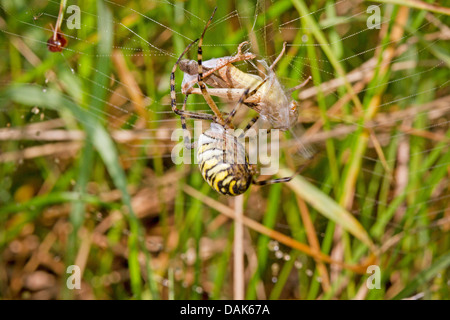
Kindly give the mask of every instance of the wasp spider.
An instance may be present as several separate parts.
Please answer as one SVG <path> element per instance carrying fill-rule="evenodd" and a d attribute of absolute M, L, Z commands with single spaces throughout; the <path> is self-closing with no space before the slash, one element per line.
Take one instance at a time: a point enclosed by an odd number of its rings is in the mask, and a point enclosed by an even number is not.
<path fill-rule="evenodd" d="M 215 10 L 207 23 L 200 38 L 190 43 L 177 60 L 172 70 L 170 79 L 171 95 L 171 105 L 173 112 L 180 116 L 183 130 L 187 133 L 186 118 L 205 120 L 212 121 L 210 128 L 200 135 L 197 146 L 198 150 L 197 157 L 200 169 L 203 177 L 212 188 L 221 194 L 235 196 L 243 193 L 248 189 L 251 184 L 262 185 L 290 181 L 294 176 L 289 177 L 259 181 L 255 178 L 256 170 L 249 162 L 248 156 L 244 146 L 232 132 L 233 126 L 232 121 L 239 107 L 244 104 L 245 99 L 254 94 L 265 84 L 265 80 L 260 82 L 254 90 L 245 89 L 234 109 L 230 112 L 225 119 L 208 92 L 203 80 L 202 49 L 203 37 L 213 17 L 216 10 Z M 186 96 L 181 110 L 177 108 L 176 100 L 175 81 L 175 72 L 182 58 L 194 43 L 198 42 L 198 59 L 197 63 L 198 67 L 198 78 L 197 82 L 204 97 L 207 103 L 215 115 L 186 111 L 186 106 L 189 93 Z M 258 117 L 254 117 L 250 122 L 245 129 L 244 132 L 248 130 L 257 121 Z M 186 147 L 191 148 L 193 147 L 188 136 L 185 136 L 185 141 Z"/>

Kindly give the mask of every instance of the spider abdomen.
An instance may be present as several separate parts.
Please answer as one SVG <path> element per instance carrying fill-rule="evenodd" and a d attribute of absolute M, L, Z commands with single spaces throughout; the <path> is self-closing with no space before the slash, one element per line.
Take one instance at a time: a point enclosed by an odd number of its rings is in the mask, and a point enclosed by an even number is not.
<path fill-rule="evenodd" d="M 211 128 L 207 130 L 199 137 L 198 144 L 197 160 L 203 177 L 213 189 L 222 194 L 235 196 L 244 193 L 248 188 L 252 181 L 252 174 L 245 148 L 242 143 L 239 142 L 236 137 L 227 132 L 221 125 L 212 122 Z"/>

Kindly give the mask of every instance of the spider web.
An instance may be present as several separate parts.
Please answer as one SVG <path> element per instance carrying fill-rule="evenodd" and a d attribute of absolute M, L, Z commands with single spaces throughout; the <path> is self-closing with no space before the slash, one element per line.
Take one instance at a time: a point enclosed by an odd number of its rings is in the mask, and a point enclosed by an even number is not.
<path fill-rule="evenodd" d="M 83 58 L 99 58 L 95 51 L 83 48 L 96 45 L 93 35 L 97 30 L 90 24 L 83 24 L 84 19 L 98 19 L 98 14 L 81 9 L 81 31 L 77 33 L 64 28 L 68 14 L 64 17 L 63 31 L 69 42 L 62 52 L 64 64 L 52 68 L 36 83 L 44 87 L 58 85 L 60 75 L 68 74 L 94 88 L 104 85 L 95 79 L 104 77 L 109 78 L 108 97 L 97 98 L 86 88 L 81 86 L 80 93 L 92 99 L 99 99 L 107 108 L 89 111 L 97 117 L 108 119 L 108 130 L 124 151 L 123 160 L 130 163 L 143 159 L 163 158 L 170 159 L 170 151 L 175 144 L 170 140 L 172 131 L 179 127 L 179 118 L 171 112 L 169 96 L 169 73 L 180 52 L 200 34 L 213 8 L 208 6 L 196 11 L 187 4 L 164 1 L 146 1 L 138 7 L 135 1 L 129 6 L 123 2 L 104 0 L 104 4 L 113 10 L 114 43 L 111 48 L 111 60 L 119 51 L 128 63 L 128 72 L 138 78 L 138 91 L 116 71 L 117 63 L 109 74 L 105 74 Z M 277 8 L 288 2 L 262 1 L 245 6 L 239 1 L 235 1 L 228 12 L 217 13 L 205 38 L 203 49 L 205 60 L 233 54 L 242 40 L 249 40 L 259 58 L 272 63 L 281 49 L 282 41 L 286 41 L 290 58 L 279 62 L 283 75 L 278 78 L 288 87 L 296 85 L 306 79 L 314 68 L 318 68 L 325 92 L 336 100 L 342 97 L 341 84 L 332 84 L 338 77 L 329 60 L 323 55 L 313 61 L 298 52 L 310 46 L 317 50 L 323 45 L 312 42 L 311 30 L 302 24 L 303 17 L 293 13 L 270 18 Z M 52 58 L 47 51 L 46 39 L 53 33 L 48 24 L 56 22 L 59 6 L 59 1 L 34 1 L 25 14 L 16 16 L 12 2 L 4 1 L 1 5 L 0 35 L 4 40 L 1 49 L 7 51 L 5 44 L 13 47 L 25 57 L 27 71 L 37 68 Z M 333 22 L 332 18 L 320 25 L 321 29 L 336 28 L 336 32 L 345 35 L 328 41 L 328 45 L 340 53 L 338 62 L 356 66 L 360 61 L 369 62 L 380 47 L 379 41 L 368 42 L 365 50 L 348 54 L 354 47 L 352 41 L 363 33 L 367 34 L 367 39 L 375 40 L 380 30 L 363 28 L 368 15 L 365 6 L 352 6 L 353 1 L 341 0 L 312 11 L 309 15 L 317 20 L 334 10 L 342 18 Z M 68 148 L 80 148 L 84 135 L 73 126 L 71 130 L 59 129 L 67 123 L 54 113 L 35 107 L 31 109 L 20 107 L 24 117 L 30 118 L 28 129 L 18 128 L 0 136 L 3 140 L 32 141 L 38 146 L 66 141 Z M 400 82 L 429 74 L 445 67 L 445 63 L 437 59 L 424 62 L 420 71 L 393 78 L 360 90 L 360 95 L 379 86 L 395 85 Z M 380 105 L 380 112 L 389 111 L 392 106 L 406 100 L 417 99 L 448 87 L 448 81 L 401 97 L 394 97 Z M 356 192 L 355 197 L 362 205 L 351 212 L 358 217 L 365 211 L 365 217 L 376 221 L 376 207 L 388 207 L 390 203 L 383 203 L 376 199 L 369 199 Z M 441 209 L 432 210 L 433 203 L 448 201 L 449 195 L 444 194 L 425 203 L 418 203 L 416 219 L 432 219 L 443 214 Z M 415 68 L 416 53 L 407 51 L 392 60 L 394 70 L 400 71 Z M 382 161 L 373 151 L 363 159 L 371 164 L 361 169 L 368 178 L 378 174 L 381 178 L 392 174 L 374 170 Z M 311 85 L 297 93 L 296 97 L 309 111 L 319 90 Z M 332 119 L 342 122 L 347 137 L 355 134 L 362 125 L 350 117 L 333 114 Z M 364 63 L 347 73 L 354 84 L 374 69 L 374 64 Z M 34 156 L 24 159 L 23 152 L 2 150 L 1 162 L 9 161 L 21 165 Z M 191 97 L 186 109 L 200 112 L 211 112 L 201 97 Z M 392 221 L 387 224 L 400 233 L 412 235 L 422 230 L 416 227 L 407 229 L 400 223 Z M 409 136 L 405 132 L 394 135 L 386 133 L 379 138 L 382 146 L 394 138 L 404 141 Z M 314 142 L 314 136 L 306 137 L 295 131 L 287 144 L 308 143 L 308 139 Z M 154 35 L 143 35 L 140 27 L 133 23 L 133 19 L 143 19 Z M 440 127 L 448 129 L 448 120 L 425 125 L 421 130 Z M 182 74 L 177 72 L 177 106 L 182 107 L 180 87 Z M 450 144 L 443 144 L 416 152 L 428 154 L 437 148 L 445 150 Z M 2 112 L 7 113 L 18 106 L 2 101 Z M 151 75 L 155 77 L 154 87 L 150 89 L 142 79 Z M 436 25 L 432 19 L 417 28 L 422 32 Z M 215 99 L 221 111 L 230 111 L 229 103 Z M 228 29 L 242 35 L 228 39 L 222 36 Z M 299 118 L 307 127 L 312 125 L 304 111 Z M 375 129 L 391 121 L 386 118 L 372 123 Z M 310 181 L 322 187 L 326 184 L 312 175 L 308 175 Z M 56 148 L 48 156 L 61 159 L 61 149 Z M 141 101 L 148 115 L 136 109 L 136 101 Z M 427 228 L 440 228 L 444 221 L 437 220 Z M 406 45 L 413 35 L 407 31 L 402 39 Z M 425 185 L 411 193 L 419 193 L 434 187 Z M 153 70 L 143 76 L 138 72 L 144 72 L 150 62 Z M 12 81 L 2 76 L 2 86 L 8 86 Z M 426 116 L 432 113 L 432 108 L 420 112 Z M 248 115 L 242 112 L 237 119 L 248 119 Z M 3 117 L 2 126 L 7 126 L 10 121 Z M 437 167 L 432 165 L 421 170 L 425 172 Z M 400 119 L 414 118 L 417 114 L 411 114 Z M 285 224 L 277 224 L 278 229 L 288 228 Z M 445 114 L 449 107 L 438 108 Z M 250 68 L 244 62 L 237 67 Z M 27 149 L 34 148 L 33 143 L 27 143 Z M 392 159 L 387 164 L 394 164 L 399 159 Z M 321 221 L 318 226 L 326 226 L 327 221 Z M 158 8 L 158 15 L 152 13 L 153 8 Z M 398 255 L 411 253 L 398 250 Z M 131 97 L 130 92 L 138 93 L 137 97 Z M 388 24 L 391 20 L 385 19 L 381 24 Z M 438 43 L 441 38 L 436 38 L 431 44 Z M 318 232 L 317 237 L 322 238 L 324 233 Z M 3 66 L 0 72 L 5 72 L 7 66 Z M 184 32 L 187 25 L 190 32 Z M 431 210 L 423 210 L 424 205 Z"/>

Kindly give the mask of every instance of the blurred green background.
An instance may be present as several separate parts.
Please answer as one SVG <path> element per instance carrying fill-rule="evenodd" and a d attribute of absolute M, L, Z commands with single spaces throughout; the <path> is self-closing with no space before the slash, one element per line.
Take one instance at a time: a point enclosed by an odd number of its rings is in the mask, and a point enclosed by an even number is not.
<path fill-rule="evenodd" d="M 449 299 L 450 230 L 450 136 L 449 117 L 450 95 L 449 0 L 432 6 L 417 0 L 412 8 L 406 1 L 315 1 L 293 0 L 267 1 L 106 1 L 65 1 L 61 30 L 68 42 L 61 52 L 49 52 L 47 45 L 57 21 L 61 3 L 57 1 L 4 0 L 0 6 L 0 176 L 0 298 L 5 299 L 229 299 L 241 297 L 255 299 Z M 317 154 L 292 183 L 249 188 L 242 200 L 219 195 L 204 182 L 196 164 L 173 165 L 170 155 L 175 142 L 170 135 L 181 123 L 170 109 L 169 76 L 176 59 L 191 41 L 199 37 L 216 4 L 218 10 L 204 40 L 204 60 L 232 55 L 241 41 L 248 40 L 260 60 L 273 61 L 287 41 L 286 54 L 276 67 L 276 75 L 287 88 L 297 85 L 311 75 L 313 80 L 302 90 L 291 95 L 301 104 L 299 121 L 305 129 L 304 141 L 313 144 Z M 298 164 L 291 147 L 297 139 L 287 132 L 280 155 L 281 177 L 295 171 Z M 69 290 L 67 265 L 78 265 L 82 274 L 81 289 Z M 369 289 L 366 267 L 370 264 L 380 266 L 379 288 Z M 80 8 L 80 29 L 68 29 L 69 5 Z M 204 97 L 191 95 L 188 110 L 208 110 Z M 228 216 L 242 210 L 246 218 L 244 230 Z M 236 122 L 244 124 L 253 116 L 252 112 L 242 112 Z M 233 106 L 215 98 L 221 110 L 230 111 Z M 379 28 L 368 25 L 379 12 Z M 177 88 L 179 92 L 183 73 L 177 71 Z"/>

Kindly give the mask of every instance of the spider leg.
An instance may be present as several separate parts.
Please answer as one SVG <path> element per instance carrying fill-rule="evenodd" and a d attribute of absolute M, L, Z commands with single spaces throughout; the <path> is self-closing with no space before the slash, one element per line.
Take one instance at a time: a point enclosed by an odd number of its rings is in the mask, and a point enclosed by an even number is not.
<path fill-rule="evenodd" d="M 253 178 L 252 182 L 253 184 L 261 186 L 270 184 L 286 182 L 288 182 L 296 175 L 293 175 L 293 176 L 281 178 L 264 180 L 260 181 L 257 181 L 257 180 Z"/>
<path fill-rule="evenodd" d="M 248 98 L 249 93 L 249 89 L 246 89 L 244 93 L 240 98 L 237 104 L 234 108 L 229 114 L 225 121 L 225 125 L 226 127 L 230 125 L 232 120 L 234 117 L 237 111 L 243 103 L 243 102 L 247 96 Z"/>
<path fill-rule="evenodd" d="M 252 181 L 252 183 L 256 185 L 260 185 L 261 186 L 271 184 L 284 182 L 288 182 L 290 181 L 303 170 L 306 166 L 307 165 L 301 165 L 292 176 L 280 178 L 257 181 L 253 176 Z"/>
<path fill-rule="evenodd" d="M 207 103 L 212 110 L 216 116 L 216 120 L 219 124 L 224 125 L 224 121 L 223 117 L 214 101 L 209 94 L 203 81 L 203 77 L 202 56 L 202 47 L 203 39 L 207 29 L 211 22 L 217 9 L 217 6 L 213 12 L 204 29 L 199 41 L 198 46 L 198 84 L 205 99 Z"/>
<path fill-rule="evenodd" d="M 250 120 L 250 121 L 244 129 L 242 133 L 238 136 L 238 139 L 242 139 L 245 135 L 248 130 L 254 125 L 259 118 L 259 114 L 258 116 L 256 116 Z"/>
<path fill-rule="evenodd" d="M 267 80 L 266 78 L 265 80 L 261 81 L 256 88 L 251 91 L 248 89 L 245 90 L 243 95 L 240 98 L 237 105 L 235 107 L 230 113 L 225 121 L 225 124 L 226 126 L 230 124 L 235 115 L 237 111 L 244 102 L 248 97 L 254 95 L 261 87 Z"/>
<path fill-rule="evenodd" d="M 259 114 L 258 116 L 256 116 L 250 120 L 250 121 L 244 129 L 244 133 L 250 129 L 256 122 L 259 118 Z"/>
<path fill-rule="evenodd" d="M 186 119 L 184 115 L 182 115 L 180 116 L 181 120 L 181 124 L 183 131 L 184 136 L 184 140 L 185 148 L 189 150 L 192 149 L 194 149 L 195 145 L 195 142 L 191 143 L 190 133 L 187 128 L 186 121 Z M 184 112 L 186 107 L 187 101 L 189 95 L 186 95 L 185 99 L 183 103 L 182 110 Z"/>
<path fill-rule="evenodd" d="M 173 112 L 180 116 L 184 116 L 185 118 L 189 118 L 205 120 L 214 120 L 214 116 L 208 114 L 202 113 L 197 113 L 178 109 L 176 105 L 176 101 L 175 78 L 175 72 L 179 63 L 181 59 L 194 43 L 198 42 L 198 39 L 188 45 L 186 48 L 177 60 L 172 70 L 170 78 L 170 87 L 171 101 L 171 105 Z"/>

